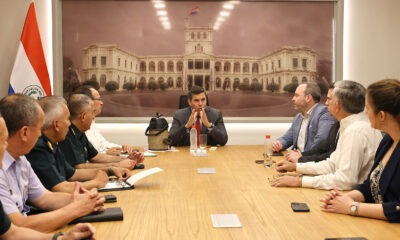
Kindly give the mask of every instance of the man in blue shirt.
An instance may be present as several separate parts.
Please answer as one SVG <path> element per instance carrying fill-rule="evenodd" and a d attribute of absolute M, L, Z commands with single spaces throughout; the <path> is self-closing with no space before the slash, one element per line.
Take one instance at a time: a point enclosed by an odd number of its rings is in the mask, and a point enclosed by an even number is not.
<path fill-rule="evenodd" d="M 18 227 L 12 224 L 6 213 L 4 211 L 2 204 L 0 200 L 0 239 L 59 239 L 68 239 L 72 240 L 83 239 L 94 237 L 95 233 L 94 227 L 87 223 L 83 224 L 79 224 L 75 226 L 69 231 L 65 235 L 60 232 L 54 234 L 48 234 L 39 232 L 28 228 Z M 2 166 L 2 161 L 7 147 L 7 143 L 8 133 L 4 120 L 0 113 L 0 170 Z M 60 236 L 60 238 L 56 237 Z"/>
<path fill-rule="evenodd" d="M 44 123 L 44 114 L 36 100 L 28 96 L 20 94 L 14 94 L 5 97 L 0 100 L 0 112 L 6 123 L 9 135 L 7 140 L 8 144 L 7 150 L 4 155 L 3 165 L 0 174 L 0 199 L 6 212 L 13 223 L 18 226 L 27 227 L 46 232 L 53 231 L 79 217 L 87 215 L 95 211 L 101 210 L 104 202 L 104 197 L 95 190 L 89 191 L 83 188 L 77 183 L 73 194 L 65 193 L 56 193 L 46 190 L 37 177 L 24 155 L 28 153 L 32 148 L 41 134 L 41 129 Z M 37 208 L 48 212 L 40 214 L 28 216 L 30 209 L 27 203 L 28 202 Z"/>

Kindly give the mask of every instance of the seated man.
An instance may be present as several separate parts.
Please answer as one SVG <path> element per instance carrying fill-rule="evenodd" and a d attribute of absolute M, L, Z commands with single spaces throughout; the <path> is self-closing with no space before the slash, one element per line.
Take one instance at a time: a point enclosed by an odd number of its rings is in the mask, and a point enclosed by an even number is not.
<path fill-rule="evenodd" d="M 112 155 L 118 155 L 122 152 L 130 153 L 132 151 L 132 147 L 126 144 L 121 145 L 107 141 L 102 135 L 97 127 L 94 119 L 90 127 L 85 133 L 85 134 L 89 141 L 94 147 L 98 152 L 105 153 Z M 103 102 L 99 93 L 95 88 L 91 86 L 85 85 L 77 89 L 74 93 L 83 94 L 89 96 L 93 100 L 95 109 L 95 118 L 101 113 Z"/>
<path fill-rule="evenodd" d="M 299 111 L 300 113 L 296 115 L 290 128 L 282 137 L 273 142 L 272 149 L 275 153 L 286 149 L 292 146 L 293 149 L 298 149 L 300 152 L 312 150 L 316 145 L 325 140 L 332 125 L 334 124 L 335 120 L 329 113 L 326 106 L 320 102 L 321 92 L 319 86 L 315 83 L 303 83 L 298 86 L 292 99 L 295 109 Z"/>
<path fill-rule="evenodd" d="M 68 129 L 70 125 L 69 112 L 65 99 L 61 97 L 51 96 L 40 98 L 39 103 L 45 114 L 45 122 L 42 128 L 42 135 L 38 140 L 34 148 L 26 156 L 32 167 L 45 187 L 49 190 L 53 191 L 70 192 L 74 192 L 74 181 L 80 181 L 82 186 L 87 189 L 104 187 L 108 181 L 108 177 L 106 173 L 108 169 L 104 167 L 102 170 L 90 169 L 74 169 L 65 158 L 65 156 L 58 146 L 58 142 L 63 141 L 68 133 Z M 129 171 L 125 168 L 112 167 L 113 173 L 122 179 L 122 175 L 129 176 Z"/>
<path fill-rule="evenodd" d="M 319 162 L 293 163 L 286 160 L 277 163 L 276 169 L 281 172 L 288 171 L 295 171 L 302 174 L 313 175 L 317 176 L 305 176 L 301 177 L 283 176 L 276 179 L 272 182 L 272 186 L 280 187 L 284 186 L 295 187 L 305 187 L 321 189 L 331 189 L 334 187 L 344 190 L 349 190 L 366 179 L 372 165 L 376 150 L 382 138 L 381 133 L 375 129 L 371 128 L 370 123 L 364 112 L 365 102 L 365 89 L 361 84 L 351 81 L 341 81 L 336 82 L 332 94 L 328 94 L 327 104 L 330 112 L 340 123 L 340 135 L 338 141 L 336 150 L 332 153 L 328 159 Z"/>
<path fill-rule="evenodd" d="M 94 227 L 87 223 L 74 226 L 71 230 L 64 234 L 56 233 L 54 235 L 50 234 L 42 233 L 28 228 L 20 227 L 13 225 L 7 215 L 4 211 L 2 204 L 0 200 L 0 239 L 10 240 L 15 239 L 52 239 L 50 238 L 56 239 L 57 235 L 62 235 L 61 240 L 71 239 L 69 240 L 87 239 L 95 236 L 95 231 Z M 4 155 L 7 145 L 8 132 L 4 120 L 0 113 L 0 170 L 2 167 L 2 163 Z"/>
<path fill-rule="evenodd" d="M 325 140 L 321 142 L 309 151 L 301 152 L 296 149 L 288 152 L 285 157 L 288 161 L 295 162 L 307 162 L 311 161 L 318 162 L 327 159 L 333 151 L 335 151 L 337 145 L 337 141 L 339 136 L 339 131 L 340 123 L 336 121 L 331 127 L 330 132 L 329 130 L 328 136 Z M 332 95 L 333 87 L 332 84 L 328 91 L 328 95 Z"/>
<path fill-rule="evenodd" d="M 228 137 L 221 112 L 213 107 L 206 106 L 206 94 L 203 88 L 199 86 L 193 86 L 188 95 L 188 101 L 189 107 L 179 110 L 174 113 L 172 125 L 169 132 L 169 137 L 172 141 L 172 145 L 177 146 L 190 146 L 190 136 L 189 132 L 193 125 L 198 121 L 200 121 L 199 126 L 201 134 L 207 134 L 207 141 L 208 145 L 219 145 L 223 146 L 228 142 Z"/>
<path fill-rule="evenodd" d="M 81 94 L 72 94 L 69 99 L 68 104 L 71 124 L 65 140 L 60 142 L 59 141 L 59 146 L 66 157 L 67 161 L 76 168 L 89 168 L 122 167 L 132 170 L 137 164 L 143 163 L 144 158 L 143 154 L 138 152 L 131 152 L 127 158 L 123 158 L 118 156 L 113 156 L 98 152 L 88 140 L 85 133 L 89 128 L 94 118 L 95 110 L 93 102 L 88 96 Z"/>
<path fill-rule="evenodd" d="M 79 217 L 87 215 L 95 211 L 101 210 L 104 202 L 104 197 L 95 190 L 88 191 L 83 188 L 77 183 L 73 194 L 68 193 L 52 192 L 45 189 L 31 167 L 24 155 L 28 153 L 34 145 L 41 133 L 41 128 L 44 122 L 44 114 L 36 100 L 29 96 L 17 94 L 7 96 L 0 101 L 0 112 L 3 117 L 6 124 L 9 135 L 7 139 L 8 145 L 3 161 L 2 169 L 0 172 L 0 200 L 3 204 L 4 210 L 14 225 L 21 227 L 28 227 L 40 231 L 49 232 L 61 227 Z M 35 207 L 42 210 L 49 211 L 41 214 L 27 216 L 30 210 L 28 202 Z"/>

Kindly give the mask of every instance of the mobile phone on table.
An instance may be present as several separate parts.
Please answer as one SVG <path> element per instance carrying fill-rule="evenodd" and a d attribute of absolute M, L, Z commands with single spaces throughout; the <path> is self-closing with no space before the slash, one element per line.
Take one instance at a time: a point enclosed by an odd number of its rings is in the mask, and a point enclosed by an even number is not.
<path fill-rule="evenodd" d="M 325 238 L 325 240 L 368 240 L 367 238 L 361 237 L 341 237 L 337 238 Z"/>
<path fill-rule="evenodd" d="M 105 198 L 105 203 L 109 203 L 116 202 L 117 200 L 116 196 L 111 194 L 106 195 L 104 196 Z"/>
<path fill-rule="evenodd" d="M 291 205 L 292 210 L 295 212 L 309 212 L 310 210 L 307 204 L 305 203 L 296 202 L 292 202 Z"/>

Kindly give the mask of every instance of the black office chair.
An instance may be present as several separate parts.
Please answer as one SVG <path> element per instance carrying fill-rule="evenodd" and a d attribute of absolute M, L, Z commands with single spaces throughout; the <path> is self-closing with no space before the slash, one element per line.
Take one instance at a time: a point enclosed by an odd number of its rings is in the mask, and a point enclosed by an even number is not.
<path fill-rule="evenodd" d="M 185 108 L 189 106 L 188 101 L 188 96 L 186 95 L 180 95 L 179 100 L 179 109 L 181 109 Z M 207 101 L 206 105 L 209 106 L 209 101 L 208 94 L 206 97 Z"/>

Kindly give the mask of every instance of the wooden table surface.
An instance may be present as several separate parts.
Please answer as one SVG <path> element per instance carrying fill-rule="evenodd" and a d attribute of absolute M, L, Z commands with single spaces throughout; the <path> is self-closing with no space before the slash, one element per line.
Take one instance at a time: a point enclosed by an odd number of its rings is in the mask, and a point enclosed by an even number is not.
<path fill-rule="evenodd" d="M 162 239 L 274 239 L 324 239 L 330 237 L 364 237 L 370 240 L 375 239 L 400 239 L 400 225 L 383 221 L 338 214 L 321 212 L 319 199 L 325 195 L 326 191 L 320 190 L 296 188 L 275 188 L 270 186 L 267 177 L 272 178 L 277 172 L 273 169 L 267 169 L 261 164 L 255 164 L 255 159 L 261 159 L 262 146 L 226 146 L 208 152 L 208 157 L 192 157 L 187 148 L 178 148 L 180 152 L 169 152 L 157 153 L 158 157 L 149 157 L 145 159 L 146 169 L 158 166 L 165 171 L 152 175 L 137 182 L 134 190 L 110 192 L 118 197 L 117 203 L 106 204 L 106 207 L 121 207 L 124 214 L 124 221 L 93 223 L 97 230 L 97 239 L 143 239 L 147 240 Z M 210 214 L 237 214 L 242 224 L 242 228 L 213 228 Z M 311 211 L 307 213 L 294 213 L 290 206 L 290 202 L 303 202 L 307 203 Z M 216 174 L 197 174 L 197 168 L 216 168 Z"/>

